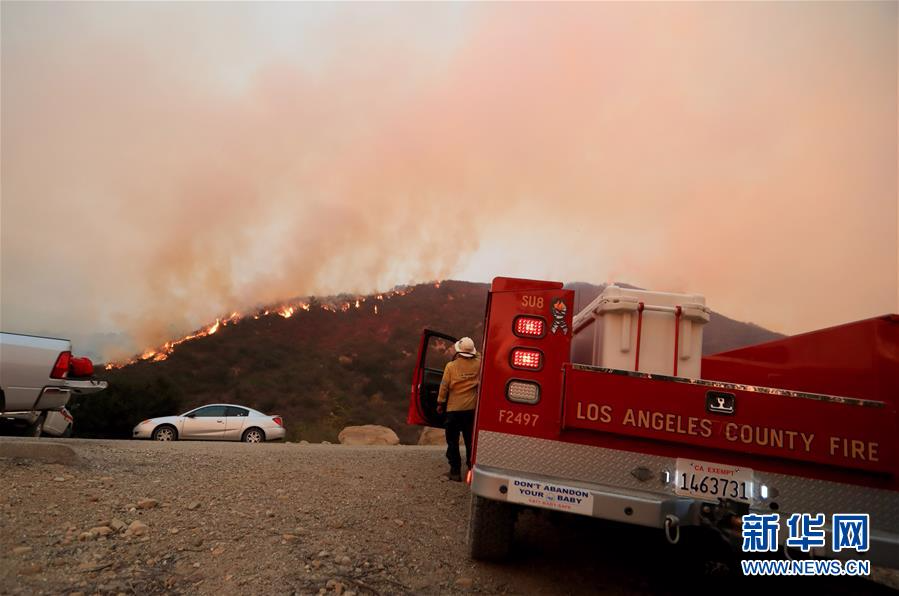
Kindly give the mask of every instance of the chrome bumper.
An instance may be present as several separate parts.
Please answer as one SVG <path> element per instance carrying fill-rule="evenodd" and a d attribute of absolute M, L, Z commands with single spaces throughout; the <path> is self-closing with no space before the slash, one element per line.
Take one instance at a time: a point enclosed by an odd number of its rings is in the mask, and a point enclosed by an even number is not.
<path fill-rule="evenodd" d="M 592 495 L 593 501 L 592 517 L 656 528 L 664 528 L 669 515 L 675 516 L 681 525 L 698 525 L 701 503 L 693 500 L 674 496 L 666 497 L 662 495 L 619 489 L 566 479 L 494 469 L 476 464 L 473 469 L 471 487 L 472 492 L 480 496 L 495 500 L 506 501 L 510 483 L 514 479 L 523 479 L 583 489 Z"/>
<path fill-rule="evenodd" d="M 674 476 L 676 459 L 550 440 L 485 431 L 478 433 L 477 460 L 472 472 L 471 490 L 478 496 L 505 502 L 512 479 L 537 481 L 585 490 L 593 497 L 592 517 L 662 529 L 673 522 L 681 527 L 702 525 L 702 509 L 707 503 L 688 497 L 677 496 L 666 479 Z M 832 552 L 829 548 L 814 552 L 815 556 L 843 559 L 867 559 L 876 565 L 899 568 L 899 496 L 895 492 L 786 475 L 756 472 L 755 481 L 778 489 L 778 502 L 781 524 L 781 543 L 788 535 L 786 520 L 791 513 L 825 513 L 829 522 L 831 513 L 869 513 L 871 517 L 870 550 L 864 554 L 851 551 Z M 751 503 L 750 512 L 770 513 L 772 498 Z M 831 542 L 829 525 L 825 528 L 828 546 Z"/>
<path fill-rule="evenodd" d="M 70 390 L 66 388 L 52 387 L 45 387 L 42 391 L 39 398 L 34 406 L 34 411 L 40 411 L 59 410 L 66 406 L 70 398 L 71 394 Z"/>

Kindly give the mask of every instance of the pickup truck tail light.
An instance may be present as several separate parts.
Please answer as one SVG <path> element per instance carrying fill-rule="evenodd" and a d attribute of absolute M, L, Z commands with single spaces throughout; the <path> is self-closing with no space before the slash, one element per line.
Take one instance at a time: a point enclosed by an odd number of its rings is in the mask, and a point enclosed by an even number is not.
<path fill-rule="evenodd" d="M 537 371 L 543 368 L 543 354 L 539 350 L 524 348 L 514 348 L 511 353 L 511 366 L 516 369 Z"/>
<path fill-rule="evenodd" d="M 542 338 L 546 332 L 546 324 L 544 319 L 540 317 L 528 316 L 521 315 L 515 318 L 513 324 L 514 334 L 519 337 L 530 338 Z"/>
<path fill-rule="evenodd" d="M 282 426 L 283 428 L 283 421 L 281 417 L 279 416 L 273 416 L 272 419 L 278 426 Z"/>
<path fill-rule="evenodd" d="M 59 379 L 63 379 L 68 374 L 71 357 L 71 352 L 67 351 L 60 353 L 50 374 L 50 378 Z"/>

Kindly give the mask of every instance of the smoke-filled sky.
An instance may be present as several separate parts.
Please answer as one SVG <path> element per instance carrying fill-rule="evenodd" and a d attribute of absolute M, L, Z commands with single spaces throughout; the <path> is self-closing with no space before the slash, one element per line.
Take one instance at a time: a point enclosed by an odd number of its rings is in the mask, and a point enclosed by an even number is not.
<path fill-rule="evenodd" d="M 701 292 L 717 311 L 791 334 L 899 309 L 897 178 L 897 3 L 670 3 L 548 4 L 25 3 L 3 2 L 2 10 L 2 305 L 2 330 L 76 337 L 85 349 L 105 353 L 156 345 L 225 313 L 300 295 L 367 291 L 435 279 L 489 280 L 496 275 L 602 282 L 616 280 L 659 290 Z"/>

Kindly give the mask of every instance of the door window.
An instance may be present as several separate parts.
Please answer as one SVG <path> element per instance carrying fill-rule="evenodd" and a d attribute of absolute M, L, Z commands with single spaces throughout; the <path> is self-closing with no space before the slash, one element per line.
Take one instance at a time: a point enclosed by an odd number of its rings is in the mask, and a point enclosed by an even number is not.
<path fill-rule="evenodd" d="M 225 406 L 207 406 L 198 409 L 193 412 L 195 417 L 225 417 Z"/>
<path fill-rule="evenodd" d="M 236 407 L 232 406 L 228 406 L 226 415 L 229 417 L 244 417 L 248 416 L 248 411 L 244 408 Z"/>
<path fill-rule="evenodd" d="M 424 367 L 428 369 L 443 371 L 447 363 L 451 360 L 454 353 L 453 346 L 453 342 L 444 338 L 436 336 L 430 336 L 428 340 L 426 351 Z"/>

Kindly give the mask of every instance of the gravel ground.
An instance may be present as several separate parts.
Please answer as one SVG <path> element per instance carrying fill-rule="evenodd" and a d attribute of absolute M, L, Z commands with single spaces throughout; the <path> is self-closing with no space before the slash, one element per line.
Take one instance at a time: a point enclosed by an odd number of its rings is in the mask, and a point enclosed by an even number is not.
<path fill-rule="evenodd" d="M 466 485 L 441 479 L 446 469 L 441 447 L 353 447 L 328 445 L 52 440 L 72 447 L 81 460 L 67 465 L 0 456 L 0 593 L 5 594 L 179 594 L 424 594 L 469 592 L 526 594 L 633 593 L 694 592 L 714 580 L 722 591 L 811 589 L 820 594 L 894 593 L 868 580 L 807 578 L 787 583 L 770 580 L 712 579 L 696 572 L 689 549 L 669 547 L 659 532 L 582 518 L 549 518 L 525 512 L 520 520 L 513 559 L 504 565 L 471 562 L 466 555 L 465 540 L 469 496 Z M 28 444 L 33 439 L 3 439 Z"/>

